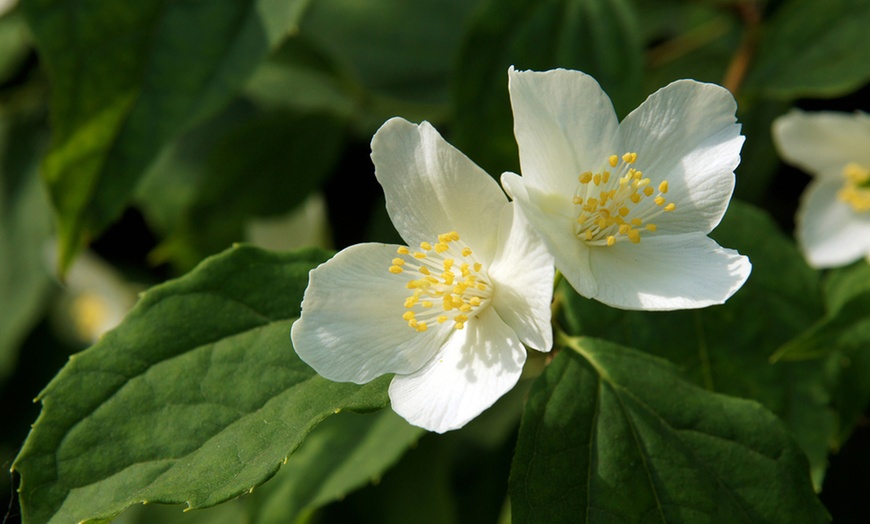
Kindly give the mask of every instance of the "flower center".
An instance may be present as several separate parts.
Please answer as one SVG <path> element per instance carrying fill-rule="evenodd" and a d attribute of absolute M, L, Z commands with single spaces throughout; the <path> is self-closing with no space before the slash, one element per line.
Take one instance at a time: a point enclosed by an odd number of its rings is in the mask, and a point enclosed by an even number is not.
<path fill-rule="evenodd" d="M 870 169 L 855 163 L 850 163 L 844 168 L 843 173 L 845 180 L 843 187 L 838 191 L 837 195 L 838 199 L 850 205 L 854 211 L 860 213 L 870 211 Z"/>
<path fill-rule="evenodd" d="M 621 241 L 627 240 L 635 244 L 640 242 L 642 233 L 654 233 L 658 227 L 650 221 L 664 212 L 672 212 L 677 204 L 667 202 L 664 195 L 668 192 L 668 181 L 662 181 L 657 189 L 650 185 L 650 179 L 643 176 L 643 172 L 631 166 L 637 161 L 637 153 L 625 153 L 621 158 L 614 154 L 607 159 L 612 172 L 605 169 L 595 173 L 588 171 L 579 175 L 579 184 L 573 199 L 577 212 L 577 218 L 574 228 L 575 236 L 591 246 L 612 246 Z"/>
<path fill-rule="evenodd" d="M 468 319 L 491 303 L 493 287 L 482 265 L 473 255 L 472 250 L 461 241 L 456 231 L 438 235 L 438 241 L 433 244 L 422 242 L 419 251 L 412 252 L 408 247 L 401 246 L 397 250 L 398 257 L 393 258 L 389 271 L 397 275 L 404 274 L 411 277 L 405 287 L 413 291 L 403 304 L 407 310 L 402 317 L 410 327 L 420 332 L 426 331 L 433 322 L 442 323 L 452 320 L 454 329 L 463 329 Z"/>

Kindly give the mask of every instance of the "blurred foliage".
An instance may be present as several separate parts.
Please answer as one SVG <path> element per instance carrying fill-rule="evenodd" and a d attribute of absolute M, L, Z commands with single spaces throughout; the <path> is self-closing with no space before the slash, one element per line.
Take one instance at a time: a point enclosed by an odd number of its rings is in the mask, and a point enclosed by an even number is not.
<path fill-rule="evenodd" d="M 607 386 L 615 399 L 646 398 L 662 420 L 681 428 L 702 427 L 710 439 L 724 432 L 736 443 L 783 449 L 783 476 L 796 475 L 803 458 L 788 441 L 792 437 L 809 460 L 814 484 L 837 522 L 863 522 L 856 496 L 826 497 L 828 485 L 843 490 L 868 474 L 857 465 L 827 471 L 828 462 L 870 443 L 866 429 L 870 387 L 870 269 L 866 262 L 822 273 L 808 268 L 793 243 L 792 217 L 807 177 L 781 165 L 770 140 L 770 123 L 793 107 L 866 112 L 870 77 L 870 4 L 863 0 L 376 0 L 144 0 L 140 2 L 25 0 L 0 16 L 0 340 L 0 383 L 4 406 L 0 448 L 9 467 L 38 412 L 29 402 L 70 355 L 83 348 L 57 318 L 90 325 L 126 313 L 125 301 L 75 302 L 74 263 L 87 248 L 110 265 L 123 294 L 177 278 L 148 292 L 121 326 L 71 361 L 41 395 L 44 410 L 16 463 L 27 517 L 33 522 L 105 518 L 140 500 L 211 506 L 276 477 L 238 499 L 199 512 L 139 505 L 120 516 L 118 522 L 307 522 L 336 519 L 363 522 L 489 522 L 511 517 L 507 479 L 514 456 L 511 490 L 516 521 L 534 520 L 516 494 L 536 492 L 528 479 L 542 474 L 527 435 L 546 413 L 545 395 L 558 399 L 559 370 L 577 375 L 563 383 L 577 391 Z M 557 289 L 558 321 L 569 335 L 606 339 L 582 344 L 604 368 L 566 348 L 535 383 L 521 426 L 525 388 L 518 389 L 462 431 L 425 437 L 389 412 L 324 418 L 338 407 L 373 409 L 384 406 L 385 381 L 365 387 L 371 398 L 344 404 L 346 384 L 328 384 L 295 359 L 287 335 L 304 288 L 306 270 L 329 256 L 320 250 L 277 255 L 233 244 L 253 240 L 252 223 L 266 219 L 278 224 L 312 199 L 324 198 L 326 211 L 274 235 L 311 239 L 310 231 L 333 232 L 324 245 L 395 239 L 367 153 L 371 134 L 390 116 L 429 121 L 493 176 L 519 168 L 506 80 L 509 65 L 521 69 L 579 68 L 599 80 L 622 118 L 652 92 L 681 77 L 719 83 L 735 92 L 746 141 L 737 175 L 736 201 L 712 237 L 751 258 L 754 274 L 727 304 L 696 311 L 661 313 L 616 311 L 579 297 L 563 284 Z M 561 462 L 558 446 L 589 451 L 576 428 L 590 429 L 591 397 L 578 391 L 571 433 L 542 433 L 549 461 Z M 657 433 L 603 466 L 610 472 L 647 445 L 669 456 L 673 433 Z M 572 488 L 575 479 L 546 476 L 549 492 L 575 504 L 598 487 Z M 712 406 L 692 420 L 677 410 L 665 383 Z M 796 521 L 824 520 L 810 493 L 789 507 Z M 232 366 L 209 391 L 202 374 L 220 369 L 206 354 L 223 354 Z M 635 405 L 623 419 L 597 420 L 601 431 L 639 415 Z M 769 471 L 753 467 L 745 482 L 765 483 Z M 698 487 L 690 503 L 708 504 L 712 492 Z M 656 464 L 644 470 L 650 476 L 673 474 Z M 303 395 L 308 412 L 284 396 Z M 85 296 L 103 293 L 97 285 L 85 284 Z M 720 455 L 737 457 L 743 448 L 736 444 Z M 764 500 L 746 503 L 766 516 Z M 626 512 L 643 507 L 641 495 Z M 207 482 L 192 472 L 209 470 Z M 4 477 L 0 492 L 13 493 Z M 667 522 L 686 520 L 664 512 Z"/>

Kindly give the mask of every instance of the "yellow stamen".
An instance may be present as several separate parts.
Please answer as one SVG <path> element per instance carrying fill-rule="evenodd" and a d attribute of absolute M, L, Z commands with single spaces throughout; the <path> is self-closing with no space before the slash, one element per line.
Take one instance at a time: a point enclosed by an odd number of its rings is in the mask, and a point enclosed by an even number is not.
<path fill-rule="evenodd" d="M 395 275 L 405 273 L 414 277 L 406 282 L 405 287 L 413 292 L 404 299 L 405 311 L 401 317 L 407 324 L 418 332 L 426 332 L 430 325 L 441 324 L 451 319 L 447 312 L 454 311 L 453 329 L 463 329 L 468 321 L 479 314 L 479 309 L 489 306 L 492 296 L 492 289 L 482 264 L 474 258 L 472 250 L 461 242 L 458 232 L 452 231 L 437 236 L 438 243 L 420 242 L 421 251 L 415 252 L 404 246 L 397 248 L 398 256 L 392 259 L 388 270 Z M 455 258 L 443 258 L 442 254 L 449 251 Z M 451 241 L 459 244 L 451 251 Z M 443 267 L 439 273 L 430 268 Z"/>

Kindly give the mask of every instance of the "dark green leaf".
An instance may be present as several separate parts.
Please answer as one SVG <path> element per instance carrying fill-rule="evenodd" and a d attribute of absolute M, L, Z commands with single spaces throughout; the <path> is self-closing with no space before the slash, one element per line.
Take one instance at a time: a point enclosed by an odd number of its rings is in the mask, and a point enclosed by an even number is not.
<path fill-rule="evenodd" d="M 773 359 L 794 360 L 812 359 L 826 356 L 839 351 L 870 350 L 870 282 L 870 267 L 862 261 L 848 268 L 833 270 L 826 282 L 825 291 L 827 306 L 827 314 L 808 329 L 779 348 Z"/>
<path fill-rule="evenodd" d="M 695 382 L 709 390 L 756 400 L 781 417 L 809 456 L 819 487 L 827 462 L 828 447 L 835 424 L 834 415 L 830 410 L 829 363 L 771 363 L 768 358 L 780 346 L 804 330 L 822 315 L 821 293 L 818 274 L 807 266 L 793 242 L 785 237 L 764 212 L 733 200 L 729 211 L 712 235 L 722 246 L 736 249 L 749 257 L 753 265 L 752 273 L 743 288 L 723 305 L 697 310 L 666 312 L 644 312 L 615 310 L 569 293 L 565 294 L 566 315 L 563 321 L 572 333 L 600 337 L 664 357 L 682 367 Z"/>
<path fill-rule="evenodd" d="M 325 253 L 313 250 L 279 255 L 248 247 L 238 247 L 204 261 L 192 274 L 148 290 L 122 324 L 89 350 L 75 356 L 39 396 L 44 408 L 13 467 L 21 474 L 22 513 L 29 523 L 72 522 L 109 518 L 135 502 L 186 503 L 193 508 L 212 506 L 242 493 L 270 478 L 316 423 L 341 409 L 372 411 L 387 406 L 387 377 L 362 386 L 323 380 L 297 357 L 289 341 L 289 329 L 299 309 L 309 270 L 327 258 Z"/>
<path fill-rule="evenodd" d="M 513 517 L 518 522 L 826 522 L 827 514 L 812 491 L 806 459 L 776 418 L 756 403 L 711 393 L 689 383 L 667 362 L 608 342 L 590 339 L 573 339 L 548 367 L 532 390 L 522 422 L 510 482 Z"/>
<path fill-rule="evenodd" d="M 36 0 L 21 4 L 52 82 L 53 149 L 42 166 L 59 219 L 60 265 L 66 269 L 84 239 L 99 232 L 120 214 L 143 172 L 165 143 L 189 126 L 214 113 L 226 104 L 269 51 L 293 28 L 307 2 L 303 0 L 231 0 L 191 1 L 145 0 L 129 3 L 103 2 L 71 2 L 63 0 Z"/>
<path fill-rule="evenodd" d="M 44 143 L 43 131 L 4 117 L 0 122 L 0 218 L 0 300 L 3 312 L 0 316 L 0 379 L 4 379 L 13 367 L 20 342 L 36 321 L 51 281 L 46 262 L 45 247 L 51 235 L 51 212 L 47 196 L 37 170 L 37 155 Z"/>
<path fill-rule="evenodd" d="M 786 103 L 764 99 L 748 99 L 742 101 L 738 109 L 738 120 L 742 126 L 742 132 L 746 138 L 741 153 L 741 162 L 736 171 L 737 181 L 735 192 L 736 197 L 749 202 L 757 202 L 762 199 L 781 165 L 772 137 L 771 128 L 774 119 L 785 113 L 790 106 Z"/>
<path fill-rule="evenodd" d="M 259 524 L 285 524 L 303 519 L 315 509 L 327 503 L 342 498 L 348 493 L 373 481 L 377 481 L 424 432 L 421 428 L 411 426 L 391 410 L 385 410 L 375 415 L 365 416 L 346 414 L 328 418 L 308 437 L 298 451 L 290 457 L 274 480 L 254 493 L 249 501 L 253 509 L 252 521 Z"/>
<path fill-rule="evenodd" d="M 867 44 L 867 28 L 870 24 L 870 4 L 864 0 L 790 0 L 782 3 L 765 27 L 758 45 L 758 50 L 744 87 L 746 91 L 752 91 L 787 99 L 802 97 L 832 97 L 847 94 L 865 84 L 870 78 L 870 48 Z"/>
<path fill-rule="evenodd" d="M 478 2 L 471 0 L 382 0 L 378 2 L 360 2 L 356 0 L 320 0 L 312 3 L 300 25 L 300 34 L 329 53 L 361 85 L 375 93 L 410 102 L 445 105 L 455 56 L 462 33 L 463 21 Z"/>
<path fill-rule="evenodd" d="M 321 113 L 302 115 L 281 110 L 265 113 L 240 103 L 176 141 L 159 159 L 138 190 L 140 204 L 148 216 L 169 239 L 159 250 L 160 260 L 170 259 L 181 269 L 189 269 L 202 259 L 244 239 L 245 224 L 253 218 L 284 214 L 295 208 L 320 186 L 338 159 L 344 136 L 343 124 L 331 115 Z"/>
<path fill-rule="evenodd" d="M 638 18 L 643 20 L 646 30 L 650 19 L 660 27 L 659 31 L 648 36 L 654 43 L 647 51 L 647 73 L 644 79 L 645 89 L 651 92 L 679 79 L 689 78 L 705 82 L 721 83 L 734 54 L 740 43 L 742 28 L 735 12 L 700 2 L 687 3 L 682 1 L 667 3 L 656 0 L 644 0 L 638 4 Z"/>
<path fill-rule="evenodd" d="M 618 113 L 624 115 L 640 101 L 643 59 L 642 44 L 631 4 L 624 0 L 546 0 L 539 2 L 491 0 L 474 16 L 460 51 L 458 68 L 455 79 L 455 144 L 491 174 L 518 169 L 518 159 L 507 87 L 507 69 L 512 64 L 518 69 L 546 70 L 561 67 L 580 70 L 595 77 L 613 101 Z"/>
<path fill-rule="evenodd" d="M 816 359 L 824 357 L 834 363 L 831 372 L 835 384 L 832 395 L 832 404 L 838 417 L 838 430 L 831 445 L 836 449 L 840 447 L 853 431 L 870 402 L 870 353 L 870 271 L 870 266 L 862 261 L 849 267 L 831 270 L 826 281 L 825 292 L 828 312 L 824 317 L 798 336 L 781 347 L 774 357 L 786 360 Z"/>
<path fill-rule="evenodd" d="M 31 50 L 32 43 L 23 19 L 18 12 L 0 15 L 0 82 L 6 82 L 21 65 Z"/>
<path fill-rule="evenodd" d="M 326 52 L 299 35 L 295 34 L 285 40 L 272 56 L 258 68 L 245 87 L 244 94 L 261 106 L 288 109 L 292 111 L 328 113 L 344 119 L 349 119 L 357 109 L 359 94 L 357 84 L 343 76 L 339 68 Z"/>

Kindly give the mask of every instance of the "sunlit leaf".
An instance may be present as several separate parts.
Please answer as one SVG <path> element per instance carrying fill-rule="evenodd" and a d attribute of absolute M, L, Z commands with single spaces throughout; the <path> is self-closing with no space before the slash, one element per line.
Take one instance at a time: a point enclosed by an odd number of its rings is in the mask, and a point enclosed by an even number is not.
<path fill-rule="evenodd" d="M 870 78 L 870 46 L 866 45 L 866 29 L 870 23 L 870 4 L 864 0 L 788 0 L 780 5 L 765 26 L 758 44 L 758 51 L 744 85 L 745 90 L 791 99 L 801 97 L 830 97 L 847 94 L 865 84 Z"/>
<path fill-rule="evenodd" d="M 297 315 L 309 270 L 325 259 L 327 254 L 314 250 L 277 255 L 249 247 L 238 247 L 204 261 L 193 273 L 149 290 L 121 325 L 90 349 L 75 356 L 39 396 L 44 408 L 13 467 L 21 476 L 21 511 L 27 522 L 78 522 L 111 517 L 135 502 L 186 503 L 193 508 L 211 506 L 236 496 L 268 480 L 317 423 L 340 410 L 371 411 L 388 405 L 386 378 L 361 386 L 324 380 L 297 357 L 289 341 L 289 328 Z"/>
<path fill-rule="evenodd" d="M 473 17 L 460 51 L 454 87 L 455 103 L 455 144 L 494 176 L 508 170 L 517 170 L 518 158 L 507 87 L 507 70 L 512 64 L 518 69 L 545 70 L 560 67 L 580 70 L 595 77 L 613 101 L 618 113 L 623 116 L 640 102 L 643 59 L 641 40 L 631 3 L 625 0 L 548 0 L 537 2 L 521 0 L 490 0 Z"/>
<path fill-rule="evenodd" d="M 521 428 L 511 474 L 510 489 L 514 521 L 528 522 L 827 522 L 826 512 L 813 493 L 806 459 L 777 419 L 757 403 L 708 392 L 688 382 L 667 362 L 615 344 L 592 339 L 574 339 L 551 363 L 532 390 Z"/>
<path fill-rule="evenodd" d="M 124 208 L 143 172 L 164 144 L 185 129 L 223 107 L 273 47 L 294 27 L 307 1 L 303 0 L 227 0 L 191 1 L 145 0 L 129 3 L 37 0 L 21 4 L 52 82 L 53 149 L 42 166 L 49 185 L 59 224 L 61 268 L 66 268 L 83 241 L 104 229 Z"/>

